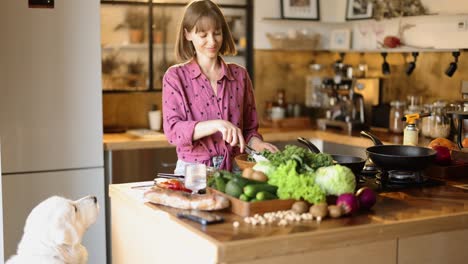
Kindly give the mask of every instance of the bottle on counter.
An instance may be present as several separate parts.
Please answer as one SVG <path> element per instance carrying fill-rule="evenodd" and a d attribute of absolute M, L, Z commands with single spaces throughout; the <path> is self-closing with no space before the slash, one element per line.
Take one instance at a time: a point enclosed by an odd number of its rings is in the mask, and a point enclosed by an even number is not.
<path fill-rule="evenodd" d="M 151 130 L 159 131 L 161 128 L 161 111 L 157 109 L 157 105 L 155 103 L 152 107 L 151 111 L 148 112 L 149 126 Z"/>
<path fill-rule="evenodd" d="M 416 146 L 418 143 L 419 137 L 418 139 L 419 130 L 416 126 L 416 124 L 412 123 L 414 124 L 409 124 L 405 127 L 403 135 L 403 145 L 407 145 Z"/>
<path fill-rule="evenodd" d="M 407 126 L 405 128 L 403 134 L 403 145 L 410 145 L 414 146 L 418 145 L 418 140 L 419 130 L 416 125 L 416 122 L 418 119 L 427 117 L 431 114 L 429 113 L 415 113 L 411 114 L 406 114 L 403 120 L 406 121 Z"/>

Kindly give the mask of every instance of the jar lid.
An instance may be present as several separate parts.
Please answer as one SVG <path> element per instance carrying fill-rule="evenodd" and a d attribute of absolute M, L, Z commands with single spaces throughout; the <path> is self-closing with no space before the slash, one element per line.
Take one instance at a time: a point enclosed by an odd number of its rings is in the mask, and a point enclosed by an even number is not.
<path fill-rule="evenodd" d="M 439 101 L 435 101 L 433 104 L 434 107 L 445 107 L 447 106 L 447 102 L 446 101 L 438 100 Z"/>
<path fill-rule="evenodd" d="M 395 101 L 391 101 L 390 104 L 391 106 L 398 107 L 405 106 L 406 104 L 406 102 L 397 100 L 393 100 Z"/>

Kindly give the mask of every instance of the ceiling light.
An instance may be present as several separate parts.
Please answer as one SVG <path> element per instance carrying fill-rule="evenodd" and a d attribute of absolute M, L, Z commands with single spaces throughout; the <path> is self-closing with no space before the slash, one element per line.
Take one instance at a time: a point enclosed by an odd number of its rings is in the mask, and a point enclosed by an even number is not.
<path fill-rule="evenodd" d="M 454 62 L 451 62 L 445 72 L 446 75 L 450 77 L 452 77 L 455 72 L 457 69 L 458 57 L 460 56 L 460 52 L 458 51 L 454 51 L 456 52 L 452 52 L 452 56 L 454 57 Z"/>
<path fill-rule="evenodd" d="M 390 70 L 390 66 L 388 62 L 386 60 L 387 54 L 388 53 L 385 52 L 381 53 L 381 54 L 383 58 L 382 69 L 382 73 L 385 75 L 389 75 L 391 73 Z"/>
<path fill-rule="evenodd" d="M 416 67 L 416 61 L 419 54 L 418 52 L 413 52 L 412 54 L 413 58 L 414 58 L 412 62 L 409 63 L 407 69 L 406 68 L 406 73 L 408 76 L 412 74 L 412 73 Z"/>

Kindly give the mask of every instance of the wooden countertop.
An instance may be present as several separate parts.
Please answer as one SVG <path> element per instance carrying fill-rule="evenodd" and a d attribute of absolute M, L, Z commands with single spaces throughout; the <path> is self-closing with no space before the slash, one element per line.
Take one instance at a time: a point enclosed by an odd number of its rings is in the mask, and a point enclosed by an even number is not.
<path fill-rule="evenodd" d="M 126 184 L 111 185 L 109 190 L 111 199 L 125 200 L 128 205 L 138 207 L 146 212 L 144 215 L 158 218 L 158 221 L 170 221 L 173 227 L 181 228 L 195 236 L 215 244 L 217 248 L 219 263 L 234 261 L 246 261 L 267 256 L 281 256 L 309 251 L 346 247 L 352 245 L 376 242 L 447 231 L 468 229 L 468 191 L 448 185 L 443 186 L 420 188 L 397 192 L 380 193 L 377 202 L 372 211 L 338 219 L 326 219 L 319 223 L 313 221 L 294 223 L 285 227 L 280 227 L 275 225 L 253 226 L 244 223 L 242 218 L 227 212 L 220 213 L 227 219 L 225 223 L 205 227 L 187 220 L 179 219 L 175 216 L 179 209 L 145 203 L 143 205 L 141 199 L 131 187 L 141 185 L 146 183 L 132 183 Z M 237 228 L 233 227 L 233 221 L 239 221 L 241 225 Z"/>
<path fill-rule="evenodd" d="M 271 142 L 280 141 L 295 141 L 299 135 L 306 138 L 314 138 L 335 143 L 345 144 L 352 146 L 367 147 L 374 144 L 368 139 L 360 137 L 358 132 L 349 135 L 343 132 L 335 131 L 324 131 L 312 129 L 282 129 L 262 128 L 258 130 L 263 136 L 265 141 Z M 141 138 L 124 133 L 118 133 L 116 134 L 104 134 L 103 141 L 105 151 L 124 150 L 175 147 L 169 144 L 164 134 L 157 135 L 150 138 Z M 386 144 L 402 144 L 402 135 L 398 135 L 379 131 L 371 131 Z M 419 144 L 422 145 L 427 145 L 429 140 L 421 137 Z"/>

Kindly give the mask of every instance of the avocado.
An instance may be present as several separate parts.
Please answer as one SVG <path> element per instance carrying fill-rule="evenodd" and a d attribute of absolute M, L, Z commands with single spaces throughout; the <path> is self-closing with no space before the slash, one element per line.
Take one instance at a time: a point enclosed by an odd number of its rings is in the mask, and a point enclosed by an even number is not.
<path fill-rule="evenodd" d="M 231 180 L 227 182 L 225 189 L 225 193 L 229 195 L 234 197 L 239 198 L 239 197 L 242 193 L 243 192 L 242 189 L 235 181 Z"/>

